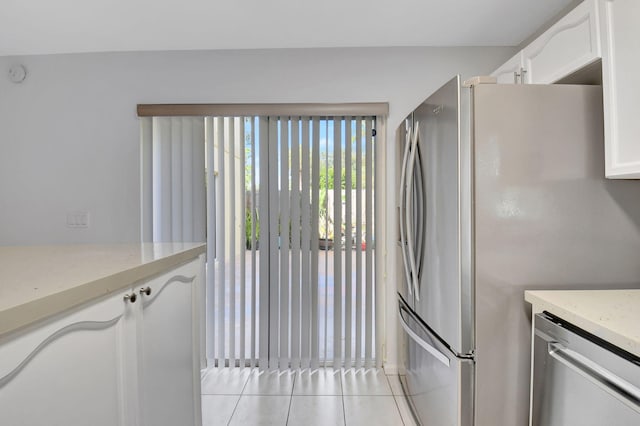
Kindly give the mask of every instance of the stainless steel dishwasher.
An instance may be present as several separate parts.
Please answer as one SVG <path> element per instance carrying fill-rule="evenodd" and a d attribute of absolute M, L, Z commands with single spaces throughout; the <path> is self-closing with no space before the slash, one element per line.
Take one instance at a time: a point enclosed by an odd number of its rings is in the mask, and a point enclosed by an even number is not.
<path fill-rule="evenodd" d="M 532 426 L 640 426 L 640 358 L 621 349 L 557 317 L 546 312 L 535 316 L 533 394 L 531 420 Z"/>

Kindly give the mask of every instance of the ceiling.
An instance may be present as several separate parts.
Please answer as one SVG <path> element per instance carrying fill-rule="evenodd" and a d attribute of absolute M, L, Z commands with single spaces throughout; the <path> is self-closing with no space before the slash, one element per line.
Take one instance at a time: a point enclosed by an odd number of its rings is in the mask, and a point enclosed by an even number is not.
<path fill-rule="evenodd" d="M 45 54 L 83 52 L 158 50 L 285 48 L 403 46 L 513 46 L 519 44 L 575 0 L 245 0 L 3 0 L 0 12 L 0 55 Z"/>

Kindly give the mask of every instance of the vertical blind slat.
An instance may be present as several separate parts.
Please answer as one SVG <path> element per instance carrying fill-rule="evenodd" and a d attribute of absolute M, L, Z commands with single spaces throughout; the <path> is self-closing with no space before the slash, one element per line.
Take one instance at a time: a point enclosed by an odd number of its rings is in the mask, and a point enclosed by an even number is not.
<path fill-rule="evenodd" d="M 356 120 L 356 221 L 356 289 L 355 293 L 356 317 L 355 356 L 355 367 L 359 369 L 362 365 L 362 299 L 363 295 L 362 282 L 363 277 L 362 266 L 362 192 L 363 185 L 362 180 L 362 120 L 359 116 Z"/>
<path fill-rule="evenodd" d="M 301 209 L 302 213 L 301 218 L 302 223 L 301 278 L 301 308 L 302 312 L 301 331 L 301 367 L 306 368 L 310 367 L 311 349 L 311 258 L 310 254 L 311 246 L 311 238 L 312 226 L 310 205 L 311 197 L 310 188 L 311 171 L 310 162 L 310 147 L 311 143 L 310 134 L 310 120 L 305 117 L 302 120 L 302 139 L 301 144 L 302 148 L 301 169 Z"/>
<path fill-rule="evenodd" d="M 300 155 L 299 151 L 300 145 L 299 135 L 300 129 L 300 120 L 296 117 L 291 117 L 291 192 L 290 196 L 291 214 L 291 239 L 292 243 L 291 250 L 291 369 L 300 368 L 300 267 L 300 233 L 301 229 L 300 212 Z"/>
<path fill-rule="evenodd" d="M 192 209 L 193 219 L 193 242 L 202 242 L 206 241 L 206 196 L 205 173 L 202 172 L 205 170 L 205 130 L 204 119 L 200 117 L 194 119 L 192 138 L 192 155 L 191 162 L 193 169 L 189 171 L 192 177 L 193 187 L 192 193 L 193 199 L 193 205 Z"/>
<path fill-rule="evenodd" d="M 251 168 L 250 172 L 251 180 L 251 309 L 251 362 L 250 366 L 253 368 L 258 357 L 256 350 L 256 341 L 257 337 L 256 333 L 258 321 L 257 310 L 257 267 L 256 263 L 257 251 L 256 243 L 257 239 L 257 220 L 256 211 L 257 207 L 256 184 L 256 160 L 258 153 L 256 147 L 256 120 L 252 116 L 251 121 Z"/>
<path fill-rule="evenodd" d="M 194 224 L 193 207 L 194 203 L 193 192 L 193 175 L 191 171 L 191 167 L 193 159 L 193 132 L 197 118 L 188 117 L 183 119 L 182 134 L 182 146 L 180 172 L 182 176 L 182 186 L 181 190 L 182 196 L 181 204 L 178 208 L 182 210 L 182 219 L 179 225 L 182 231 L 182 241 L 194 242 Z"/>
<path fill-rule="evenodd" d="M 140 119 L 140 149 L 141 167 L 140 171 L 141 193 L 141 242 L 149 242 L 153 241 L 153 220 L 147 220 L 153 217 L 153 152 L 153 117 L 144 117 Z"/>
<path fill-rule="evenodd" d="M 269 232 L 271 236 L 270 240 L 269 287 L 270 297 L 269 308 L 270 312 L 269 319 L 269 369 L 277 368 L 279 349 L 279 338 L 278 334 L 280 319 L 279 315 L 280 311 L 279 296 L 279 261 L 280 253 L 278 245 L 279 232 L 278 228 L 280 215 L 279 203 L 278 170 L 278 144 L 277 117 L 269 117 L 269 135 L 268 148 L 270 164 L 269 171 Z"/>
<path fill-rule="evenodd" d="M 373 242 L 372 238 L 373 220 L 372 216 L 373 208 L 373 194 L 372 187 L 373 183 L 372 176 L 373 169 L 372 124 L 371 119 L 367 118 L 365 124 L 366 151 L 365 160 L 366 197 L 365 195 L 366 204 L 365 208 L 366 216 L 366 287 L 365 310 L 365 360 L 367 368 L 372 365 L 372 349 L 373 345 L 372 338 L 373 314 L 373 283 L 372 246 Z"/>
<path fill-rule="evenodd" d="M 225 309 L 226 298 L 225 285 L 225 266 L 226 256 L 225 243 L 227 236 L 225 200 L 227 196 L 225 188 L 225 158 L 224 135 L 224 123 L 222 118 L 216 118 L 214 122 L 215 124 L 215 140 L 218 150 L 218 157 L 217 161 L 218 171 L 217 188 L 218 222 L 218 227 L 216 247 L 216 251 L 218 263 L 218 274 L 216 277 L 216 283 L 218 291 L 218 330 L 218 359 L 223 363 L 227 359 L 225 349 Z"/>
<path fill-rule="evenodd" d="M 384 300 L 384 286 L 381 280 L 374 279 L 374 299 L 373 303 L 375 308 L 374 314 L 375 322 L 375 341 L 374 354 L 375 364 L 377 368 L 382 368 L 383 353 L 382 348 L 384 326 L 383 315 L 377 315 L 376 312 L 382 312 Z M 381 175 L 385 169 L 384 157 L 381 153 L 385 145 L 379 144 L 375 138 L 373 151 L 374 155 L 373 184 L 372 190 L 376 188 L 378 183 L 377 176 Z M 381 210 L 383 212 L 386 195 L 386 191 L 384 191 L 385 197 L 378 196 L 374 196 L 374 200 L 375 204 L 373 222 L 376 234 L 380 234 L 379 222 L 384 227 L 383 221 L 378 222 Z M 374 256 L 374 277 L 379 277 L 383 276 L 384 266 L 382 251 L 375 249 Z M 374 126 L 378 134 L 386 135 L 386 122 L 382 116 L 375 117 Z"/>
<path fill-rule="evenodd" d="M 333 319 L 334 323 L 333 332 L 334 341 L 333 346 L 333 353 L 334 365 L 340 365 L 343 358 L 341 345 L 343 336 L 342 329 L 342 318 L 343 308 L 341 303 L 343 299 L 342 272 L 342 244 L 341 240 L 342 232 L 342 190 L 341 186 L 342 170 L 342 154 L 341 121 L 337 116 L 333 120 L 333 133 L 334 157 L 333 161 L 334 173 L 334 187 L 333 196 L 334 218 L 334 242 L 333 246 L 334 258 L 334 269 L 333 274 L 334 292 L 334 300 Z"/>
<path fill-rule="evenodd" d="M 165 242 L 170 241 L 171 216 L 172 212 L 171 201 L 171 118 L 154 118 L 153 125 L 154 132 L 153 143 L 153 149 L 154 165 L 158 166 L 153 168 L 154 183 L 159 183 L 154 185 L 153 198 L 153 240 L 156 242 Z"/>
<path fill-rule="evenodd" d="M 238 198 L 236 195 L 236 134 L 235 117 L 224 118 L 227 125 L 226 141 L 229 170 L 229 185 L 228 189 L 229 199 L 229 218 L 228 222 L 229 230 L 229 278 L 227 290 L 229 299 L 229 366 L 235 366 L 236 360 L 236 336 L 237 332 L 236 327 L 237 314 L 236 307 L 236 258 L 237 248 L 236 229 L 238 225 L 238 219 L 236 216 L 236 207 Z"/>
<path fill-rule="evenodd" d="M 240 230 L 238 238 L 238 251 L 240 258 L 240 301 L 239 305 L 240 317 L 239 342 L 239 364 L 241 368 L 245 365 L 246 353 L 245 341 L 246 339 L 246 247 L 245 243 L 246 233 L 246 186 L 244 168 L 246 163 L 245 152 L 245 117 L 239 117 L 238 124 L 238 131 L 239 135 L 238 139 L 239 165 L 238 176 L 239 174 L 238 195 L 240 211 L 238 217 L 238 222 L 240 225 Z"/>
<path fill-rule="evenodd" d="M 216 198 L 215 175 L 215 154 L 214 137 L 213 118 L 208 116 L 205 120 L 207 156 L 207 167 L 206 171 L 207 187 L 207 208 L 210 218 L 207 222 L 207 262 L 206 285 L 206 311 L 205 315 L 207 336 L 206 340 L 207 350 L 207 359 L 215 360 L 216 356 L 215 352 L 216 348 L 216 317 L 215 319 L 216 305 L 215 278 L 216 274 L 215 258 L 217 235 L 216 234 Z"/>
<path fill-rule="evenodd" d="M 280 164 L 281 168 L 280 189 L 280 235 L 279 239 L 280 243 L 280 328 L 279 336 L 280 338 L 280 356 L 279 368 L 288 368 L 289 362 L 289 319 L 291 307 L 290 305 L 289 256 L 289 151 L 289 128 L 288 117 L 280 117 Z"/>
<path fill-rule="evenodd" d="M 311 326 L 310 330 L 311 346 L 311 353 L 310 368 L 317 368 L 319 364 L 319 346 L 318 323 L 318 285 L 319 281 L 318 270 L 318 232 L 319 210 L 319 180 L 320 158 L 320 142 L 319 119 L 316 117 L 312 119 L 313 136 L 312 153 L 312 175 L 311 186 L 312 190 L 311 215 L 311 235 L 310 239 L 311 249 L 311 275 L 310 279 L 311 293 L 311 301 L 310 305 L 311 317 Z"/>
<path fill-rule="evenodd" d="M 171 190 L 170 194 L 171 212 L 171 222 L 170 239 L 166 241 L 182 241 L 182 192 L 181 194 L 182 185 L 182 118 L 171 118 L 172 122 L 171 127 L 172 131 L 171 140 Z"/>
<path fill-rule="evenodd" d="M 259 242 L 260 252 L 259 262 L 260 263 L 259 311 L 259 365 L 260 369 L 268 368 L 269 350 L 269 305 L 270 299 L 268 280 L 266 283 L 263 281 L 269 279 L 269 224 L 268 220 L 269 216 L 269 162 L 270 162 L 268 145 L 269 137 L 269 121 L 267 117 L 260 117 L 259 124 L 259 169 L 260 174 L 259 189 L 259 220 L 261 225 Z"/>
<path fill-rule="evenodd" d="M 353 281 L 352 276 L 352 213 L 351 209 L 352 187 L 352 137 L 352 124 L 351 117 L 345 117 L 345 322 L 345 331 L 344 364 L 345 368 L 351 368 L 352 346 L 352 285 Z"/>
<path fill-rule="evenodd" d="M 329 346 L 329 310 L 333 308 L 334 299 L 329 299 L 329 253 L 328 249 L 329 243 L 329 220 L 330 214 L 328 201 L 330 184 L 329 181 L 330 176 L 329 171 L 329 159 L 333 145 L 329 141 L 329 120 L 324 120 L 320 126 L 324 125 L 325 143 L 325 155 L 321 165 L 321 169 L 324 173 L 325 179 L 325 186 L 319 188 L 324 198 L 324 206 L 318 207 L 325 210 L 325 216 L 320 218 L 324 233 L 325 244 L 323 250 L 324 254 L 322 263 L 323 277 L 322 281 L 324 289 L 320 298 L 323 302 L 324 309 L 322 313 L 322 329 L 323 335 L 321 351 L 323 360 L 323 366 L 327 366 L 329 356 L 328 352 Z"/>

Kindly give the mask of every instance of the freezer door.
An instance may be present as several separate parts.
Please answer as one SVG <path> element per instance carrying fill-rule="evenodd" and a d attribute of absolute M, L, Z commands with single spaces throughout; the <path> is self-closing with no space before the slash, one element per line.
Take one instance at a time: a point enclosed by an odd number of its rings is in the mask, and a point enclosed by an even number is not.
<path fill-rule="evenodd" d="M 419 128 L 419 141 L 422 176 L 422 213 L 425 219 L 424 232 L 420 235 L 423 239 L 417 263 L 421 265 L 419 282 L 416 290 L 414 310 L 420 318 L 458 354 L 469 354 L 474 350 L 473 333 L 471 242 L 471 160 L 469 110 L 469 90 L 462 92 L 459 75 L 428 98 L 414 113 L 414 126 Z"/>
<path fill-rule="evenodd" d="M 473 373 L 474 367 L 473 360 L 458 358 L 450 351 L 425 327 L 416 319 L 404 305 L 400 302 L 399 309 L 400 322 L 406 335 L 406 374 L 403 378 L 403 384 L 414 413 L 422 425 L 452 426 L 464 426 L 473 424 Z"/>

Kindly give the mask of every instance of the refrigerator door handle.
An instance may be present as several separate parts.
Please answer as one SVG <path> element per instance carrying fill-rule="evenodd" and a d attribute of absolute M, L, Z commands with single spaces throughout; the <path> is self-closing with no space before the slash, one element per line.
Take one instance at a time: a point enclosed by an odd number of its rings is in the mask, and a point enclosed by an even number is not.
<path fill-rule="evenodd" d="M 448 367 L 450 367 L 450 359 L 444 354 L 423 339 L 416 333 L 414 332 L 404 318 L 403 313 L 407 311 L 403 307 L 399 307 L 399 311 L 400 323 L 403 328 L 408 335 L 421 347 L 428 352 L 435 358 L 443 364 Z"/>
<path fill-rule="evenodd" d="M 413 294 L 412 289 L 413 285 L 411 279 L 411 275 L 406 244 L 407 245 L 405 217 L 405 211 L 406 207 L 405 200 L 407 196 L 407 192 L 405 187 L 406 179 L 406 173 L 411 143 L 411 129 L 410 127 L 407 133 L 401 172 L 400 189 L 401 200 L 400 201 L 400 213 L 399 217 L 400 231 L 400 238 L 403 262 L 404 266 L 405 274 L 409 295 Z"/>
<path fill-rule="evenodd" d="M 556 342 L 548 342 L 548 351 L 549 355 L 564 365 L 592 382 L 636 411 L 640 412 L 640 390 L 632 384 L 619 377 L 607 369 L 597 364 L 580 354 Z"/>
<path fill-rule="evenodd" d="M 416 120 L 413 131 L 410 156 L 406 174 L 407 174 L 406 194 L 405 201 L 405 220 L 408 254 L 411 275 L 411 279 L 415 297 L 419 302 L 418 285 L 418 281 L 419 281 L 416 264 L 415 251 L 413 245 L 413 223 L 412 206 L 413 180 L 415 169 L 415 164 L 419 131 L 419 123 Z"/>
<path fill-rule="evenodd" d="M 420 149 L 417 146 L 417 161 L 415 170 L 417 175 L 413 178 L 417 180 L 415 192 L 416 196 L 416 206 L 415 210 L 416 218 L 416 239 L 417 241 L 416 254 L 417 277 L 421 277 L 423 265 L 422 256 L 424 241 L 424 236 L 426 223 L 425 218 L 425 212 L 423 208 L 425 196 L 423 182 L 423 172 Z"/>

